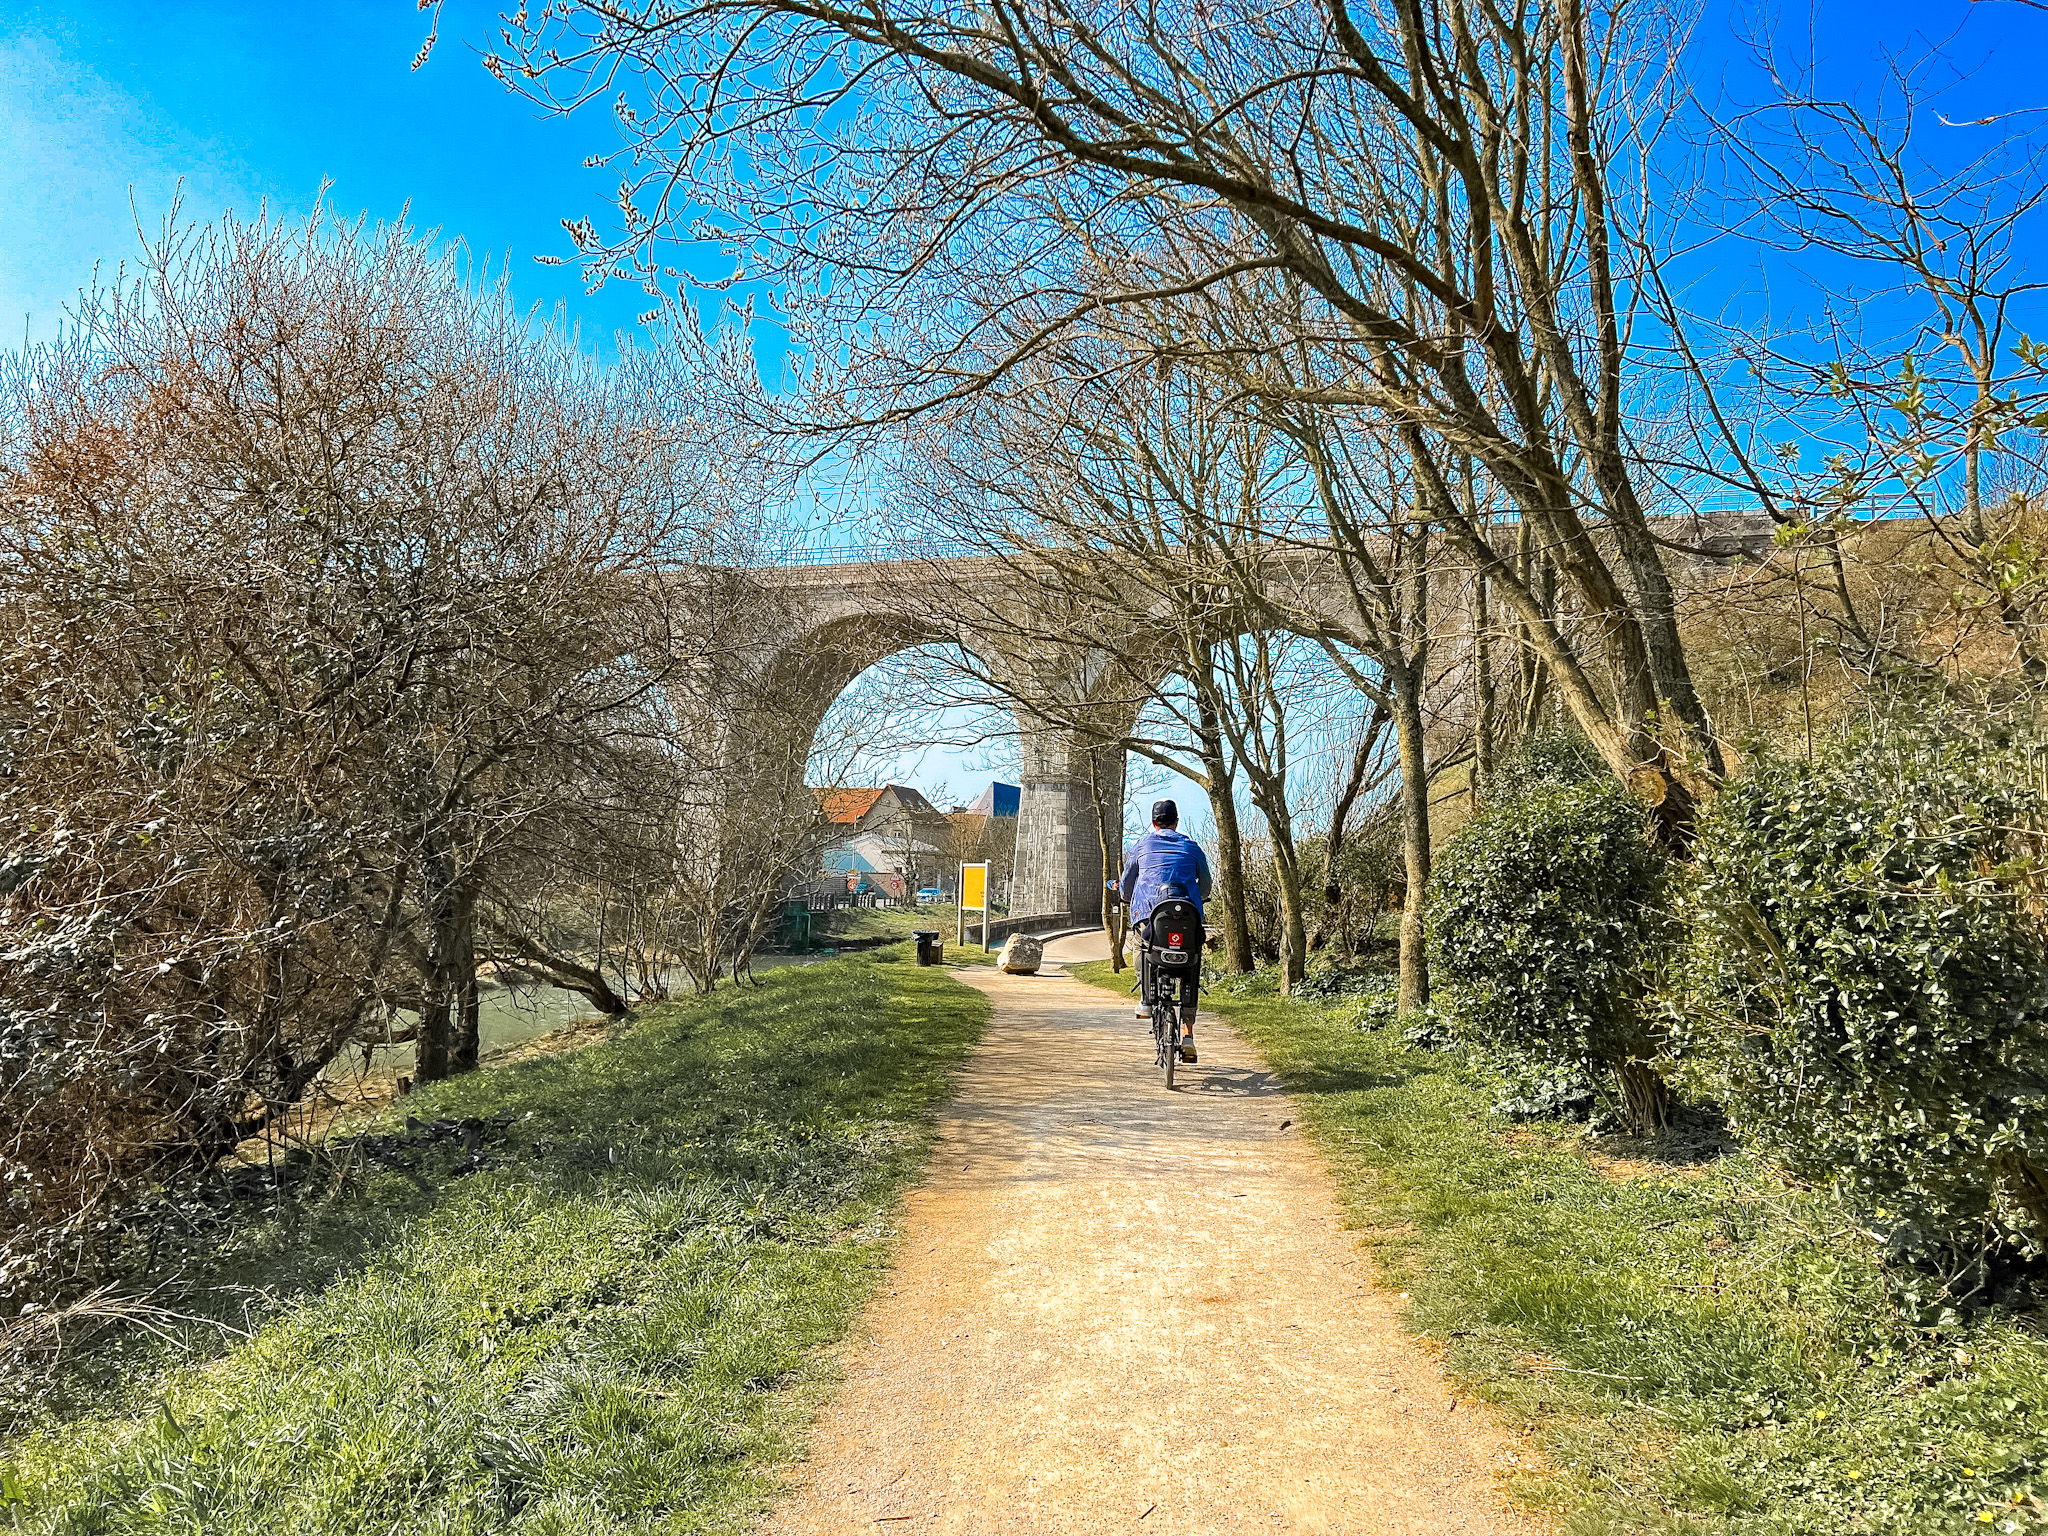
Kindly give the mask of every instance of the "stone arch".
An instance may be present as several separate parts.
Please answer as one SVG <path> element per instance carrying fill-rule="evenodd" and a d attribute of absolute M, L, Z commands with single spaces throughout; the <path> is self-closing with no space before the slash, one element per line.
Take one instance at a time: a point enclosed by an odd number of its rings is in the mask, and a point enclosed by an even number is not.
<path fill-rule="evenodd" d="M 805 759 L 827 712 L 848 686 L 866 670 L 892 657 L 921 647 L 962 644 L 959 633 L 917 615 L 885 612 L 852 612 L 824 616 L 785 637 L 767 656 L 760 675 L 765 696 L 791 702 L 789 728 Z"/>
<path fill-rule="evenodd" d="M 786 602 L 787 631 L 764 646 L 755 674 L 761 696 L 784 702 L 781 755 L 794 765 L 803 763 L 833 701 L 864 671 L 889 657 L 924 646 L 957 646 L 973 654 L 1010 700 L 1019 744 L 1021 794 L 1016 859 L 1011 888 L 1013 920 L 1044 925 L 1059 917 L 1080 926 L 1101 920 L 1104 873 L 1101 816 L 1112 815 L 1113 838 L 1120 838 L 1122 765 L 1093 762 L 1071 733 L 1016 701 L 1034 696 L 1018 680 L 1030 675 L 1034 687 L 1067 687 L 1063 679 L 1039 678 L 1025 658 L 1008 656 L 994 639 L 915 611 L 898 584 L 878 580 L 867 589 L 848 583 Z"/>
<path fill-rule="evenodd" d="M 758 673 L 765 689 L 802 701 L 787 727 L 794 735 L 789 754 L 801 763 L 830 704 L 860 672 L 889 656 L 924 645 L 957 645 L 976 655 L 1008 696 L 1017 723 L 1022 794 L 1012 895 L 1014 916 L 1093 925 L 1101 918 L 1107 863 L 1121 855 L 1126 765 L 1124 748 L 1146 690 L 1126 673 L 1119 687 L 1096 666 L 1075 663 L 1065 650 L 1048 658 L 1006 653 L 1031 626 L 995 624 L 987 635 L 939 617 L 920 599 L 924 581 L 936 581 L 954 602 L 984 578 L 971 559 L 938 577 L 914 561 L 795 567 L 759 574 L 788 615 L 781 633 L 765 642 Z M 1133 631 L 1152 625 L 1164 636 L 1152 686 L 1173 669 L 1170 618 L 1161 612 L 1125 620 Z M 1036 594 L 1016 590 L 1012 573 L 990 568 L 986 578 L 990 603 L 1031 605 Z M 1062 709 L 1036 713 L 1026 701 L 1058 696 Z M 1073 730 L 1074 715 L 1098 717 L 1087 730 Z"/>

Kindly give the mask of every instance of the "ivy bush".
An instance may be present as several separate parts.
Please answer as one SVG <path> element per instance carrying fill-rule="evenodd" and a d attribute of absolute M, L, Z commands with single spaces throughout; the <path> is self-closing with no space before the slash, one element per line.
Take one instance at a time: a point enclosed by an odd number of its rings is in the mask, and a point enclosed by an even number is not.
<path fill-rule="evenodd" d="M 1660 1128 L 1668 1115 L 1668 1093 L 1653 1063 L 1662 1051 L 1655 1009 L 1645 1003 L 1669 932 L 1665 859 L 1646 841 L 1644 806 L 1612 780 L 1547 785 L 1539 777 L 1527 793 L 1493 804 L 1439 851 L 1433 876 L 1428 928 L 1433 981 L 1457 1037 L 1508 1068 L 1513 1082 L 1540 1085 L 1543 1113 L 1583 1106 L 1585 1081 L 1611 1074 L 1621 1093 L 1625 1128 L 1641 1134 Z"/>
<path fill-rule="evenodd" d="M 2048 942 L 2044 942 L 2042 856 L 2048 849 L 2048 811 L 2039 752 L 1960 733 L 1892 730 L 1847 743 L 1819 762 L 1769 762 L 1718 796 L 1703 826 L 1687 913 L 1692 931 L 1672 1024 L 1691 1079 L 1715 1094 L 1742 1137 L 1805 1177 L 1834 1186 L 1905 1255 L 2010 1248 L 2038 1252 L 2048 1235 Z"/>
<path fill-rule="evenodd" d="M 1554 788 L 1606 780 L 1610 773 L 1589 741 L 1581 735 L 1556 730 L 1524 738 L 1503 755 L 1484 791 L 1489 806 L 1505 805 Z"/>

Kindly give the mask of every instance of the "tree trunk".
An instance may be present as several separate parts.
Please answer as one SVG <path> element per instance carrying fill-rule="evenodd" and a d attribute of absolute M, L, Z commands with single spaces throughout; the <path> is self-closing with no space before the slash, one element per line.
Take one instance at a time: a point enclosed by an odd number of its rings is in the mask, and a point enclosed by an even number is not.
<path fill-rule="evenodd" d="M 614 1017 L 625 1014 L 629 1006 L 596 966 L 584 964 L 550 952 L 524 936 L 494 923 L 487 923 L 490 950 L 500 950 L 544 975 L 551 984 L 581 994 L 599 1011 Z"/>
<path fill-rule="evenodd" d="M 1331 932 L 1337 934 L 1340 953 L 1348 962 L 1353 954 L 1344 908 L 1346 895 L 1336 877 L 1337 865 L 1346 844 L 1351 811 L 1362 788 L 1387 717 L 1382 706 L 1377 706 L 1352 756 L 1344 786 L 1334 804 L 1324 846 L 1322 893 L 1326 916 L 1323 929 L 1310 938 L 1311 949 L 1326 943 Z"/>
<path fill-rule="evenodd" d="M 1411 574 L 1392 666 L 1383 665 L 1395 720 L 1397 752 L 1400 765 L 1405 884 L 1399 936 L 1397 1005 L 1402 1014 L 1418 1012 L 1428 1006 L 1431 997 L 1423 916 L 1432 862 L 1428 766 L 1422 694 L 1427 680 L 1429 623 L 1428 526 L 1412 530 Z M 1491 555 L 1492 544 L 1480 540 Z"/>
<path fill-rule="evenodd" d="M 1291 845 L 1291 839 L 1275 837 L 1273 860 L 1280 912 L 1280 989 L 1283 994 L 1293 994 L 1305 976 L 1307 945 L 1306 925 L 1301 890 L 1299 864 Z"/>
<path fill-rule="evenodd" d="M 1217 830 L 1217 858 L 1214 873 L 1222 920 L 1221 924 L 1226 966 L 1232 972 L 1246 974 L 1255 969 L 1247 910 L 1243 843 L 1231 784 L 1226 780 L 1220 793 L 1213 788 L 1209 793 L 1212 814 Z"/>
<path fill-rule="evenodd" d="M 417 1079 L 422 1082 L 439 1081 L 459 1069 L 459 1032 L 463 1008 L 462 961 L 466 953 L 470 961 L 470 981 L 474 980 L 474 944 L 464 944 L 463 900 L 453 887 L 453 877 L 443 871 L 444 879 L 434 897 L 430 911 L 431 928 L 424 980 L 422 1014 L 416 1042 Z"/>
<path fill-rule="evenodd" d="M 1243 975 L 1255 969 L 1245 903 L 1243 844 L 1234 801 L 1234 782 L 1223 750 L 1215 700 L 1207 687 L 1197 687 L 1198 743 L 1218 843 L 1215 875 L 1216 895 L 1220 898 L 1226 968 Z"/>
<path fill-rule="evenodd" d="M 1613 1066 L 1623 1095 L 1626 1127 L 1630 1135 L 1645 1136 L 1657 1135 L 1669 1124 L 1671 1103 L 1668 1085 L 1654 1067 L 1638 1059 L 1629 1059 Z"/>
<path fill-rule="evenodd" d="M 456 1019 L 454 1058 L 454 1071 L 464 1072 L 476 1069 L 480 1061 L 480 1004 L 479 989 L 472 960 L 470 973 L 458 992 L 459 1008 Z"/>
<path fill-rule="evenodd" d="M 766 891 L 757 896 L 750 917 L 738 930 L 730 966 L 731 979 L 737 984 L 743 980 L 752 983 L 751 959 L 775 920 L 780 903 L 773 891 Z"/>
<path fill-rule="evenodd" d="M 1472 602 L 1475 715 L 1474 724 L 1474 757 L 1471 778 L 1472 802 L 1476 810 L 1490 788 L 1494 766 L 1494 733 L 1495 695 L 1491 656 L 1490 620 L 1487 577 L 1483 571 L 1474 571 Z"/>
<path fill-rule="evenodd" d="M 477 974 L 475 907 L 473 898 L 465 896 L 458 905 L 450 945 L 450 962 L 453 968 L 450 991 L 454 1001 L 452 1066 L 456 1073 L 475 1070 L 480 1060 L 480 1004 Z"/>
<path fill-rule="evenodd" d="M 1102 902 L 1102 923 L 1110 945 L 1110 955 L 1113 973 L 1120 973 L 1125 967 L 1126 913 L 1119 888 L 1123 864 L 1121 839 L 1123 827 L 1123 773 L 1118 773 L 1117 815 L 1114 831 L 1102 791 L 1102 774 L 1098 754 L 1112 748 L 1090 748 L 1086 752 L 1091 798 L 1094 809 L 1104 882 Z"/>
<path fill-rule="evenodd" d="M 1548 697 L 1548 670 L 1543 658 L 1530 640 L 1526 623 L 1518 618 L 1516 625 L 1519 653 L 1520 702 L 1519 735 L 1526 739 L 1539 731 Z M 1516 567 L 1520 580 L 1528 587 L 1542 611 L 1554 614 L 1556 603 L 1556 569 L 1533 550 L 1532 527 L 1525 519 L 1518 529 Z"/>
<path fill-rule="evenodd" d="M 1419 691 L 1420 681 L 1412 668 L 1400 667 L 1389 676 L 1401 773 L 1400 791 L 1405 874 L 1405 891 L 1400 923 L 1398 1008 L 1405 1014 L 1427 1007 L 1430 995 L 1423 912 L 1431 866 L 1427 757 Z"/>

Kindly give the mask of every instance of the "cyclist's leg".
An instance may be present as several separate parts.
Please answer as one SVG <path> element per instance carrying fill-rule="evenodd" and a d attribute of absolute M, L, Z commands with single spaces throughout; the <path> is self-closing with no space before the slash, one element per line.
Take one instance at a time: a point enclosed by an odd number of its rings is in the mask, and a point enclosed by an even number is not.
<path fill-rule="evenodd" d="M 1181 983 L 1180 1021 L 1182 1038 L 1181 1057 L 1184 1062 L 1196 1062 L 1195 1029 L 1201 972 L 1202 938 L 1196 936 Z"/>
<path fill-rule="evenodd" d="M 1145 941 L 1143 926 L 1141 922 L 1132 928 L 1137 940 L 1137 948 L 1139 995 L 1136 1011 L 1138 1017 L 1142 1019 L 1150 1018 L 1156 1002 L 1156 969 L 1152 963 L 1149 945 Z"/>

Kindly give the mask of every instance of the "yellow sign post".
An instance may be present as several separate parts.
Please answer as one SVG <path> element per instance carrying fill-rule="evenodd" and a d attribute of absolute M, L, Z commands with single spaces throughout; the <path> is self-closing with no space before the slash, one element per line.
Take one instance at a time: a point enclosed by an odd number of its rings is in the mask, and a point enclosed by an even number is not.
<path fill-rule="evenodd" d="M 982 947 L 986 953 L 989 948 L 989 925 L 988 882 L 990 867 L 987 863 L 960 865 L 958 944 L 963 948 L 966 942 L 967 916 L 970 909 L 978 910 L 980 914 Z"/>

